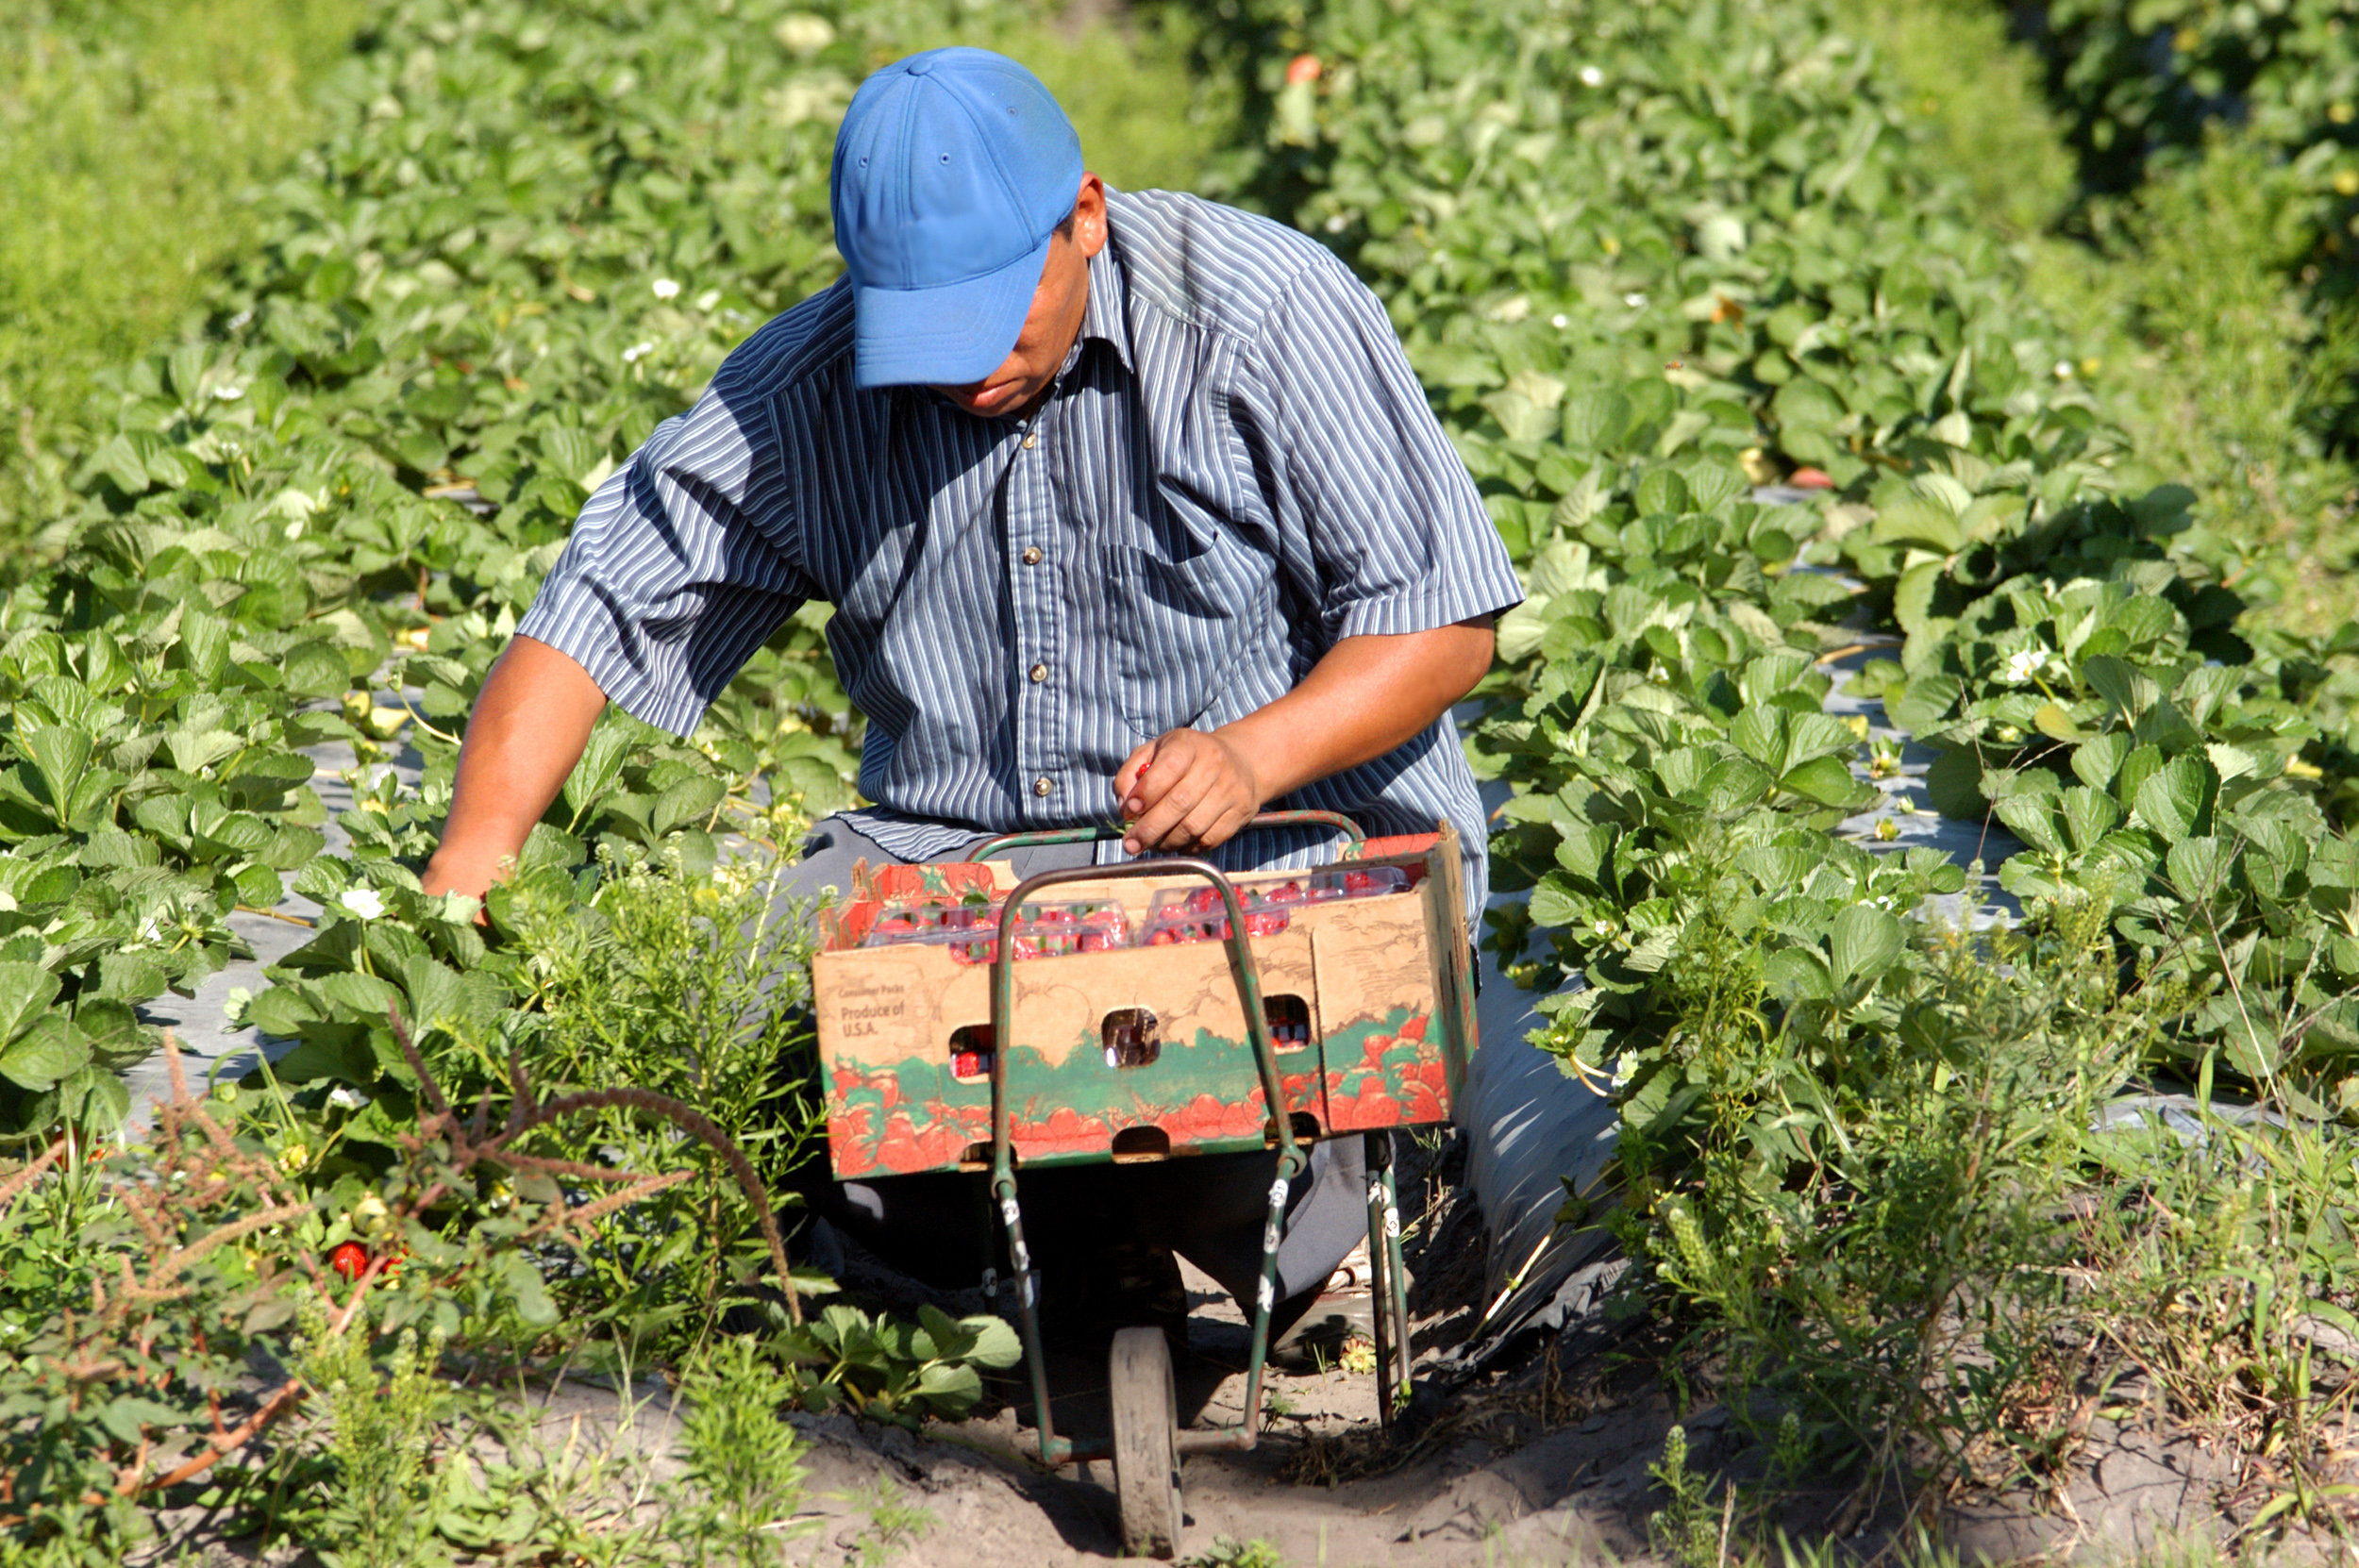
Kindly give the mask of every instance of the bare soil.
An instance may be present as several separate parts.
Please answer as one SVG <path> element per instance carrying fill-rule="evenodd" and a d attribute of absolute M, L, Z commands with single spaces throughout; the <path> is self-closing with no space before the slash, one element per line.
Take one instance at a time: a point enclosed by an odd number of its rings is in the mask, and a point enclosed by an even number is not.
<path fill-rule="evenodd" d="M 1264 1542 L 1287 1568 L 1489 1568 L 1652 1560 L 1648 1520 L 1665 1502 L 1649 1473 L 1675 1421 L 1686 1430 L 1691 1471 L 1749 1478 L 1760 1473 L 1763 1453 L 1718 1405 L 1680 1410 L 1644 1324 L 1589 1323 L 1577 1337 L 1540 1343 L 1504 1369 L 1448 1386 L 1448 1354 L 1478 1333 L 1487 1303 L 1483 1226 L 1470 1196 L 1458 1187 L 1456 1149 L 1414 1149 L 1404 1140 L 1400 1173 L 1414 1276 L 1413 1342 L 1427 1386 L 1397 1433 L 1380 1433 L 1373 1377 L 1338 1372 L 1270 1376 L 1269 1415 L 1256 1449 L 1184 1458 L 1182 1560 L 1220 1562 L 1225 1543 Z M 1115 1561 L 1121 1549 L 1113 1474 L 1101 1463 L 1047 1471 L 1027 1448 L 1029 1393 L 1012 1376 L 993 1387 L 998 1408 L 960 1426 L 912 1433 L 834 1418 L 805 1420 L 814 1488 L 810 1563 L 973 1568 Z M 1967 1561 L 2119 1561 L 2188 1536 L 2226 1542 L 2223 1510 L 2241 1501 L 2234 1464 L 2187 1432 L 2094 1420 L 2061 1488 L 1964 1498 L 1920 1520 L 1897 1498 L 1862 1499 L 1856 1475 L 1783 1495 L 1770 1522 L 1797 1539 L 1820 1540 L 1838 1527 L 1862 1560 L 1926 1526 Z M 1184 1423 L 1232 1426 L 1242 1410 L 1248 1327 L 1235 1306 L 1206 1277 L 1187 1269 L 1191 1306 L 1187 1350 L 1177 1367 Z M 1050 1387 L 1061 1433 L 1106 1431 L 1105 1365 L 1051 1354 Z M 891 1540 L 878 1537 L 873 1505 L 882 1481 L 931 1521 Z M 855 1260 L 845 1278 L 856 1293 L 908 1309 L 895 1286 Z"/>
<path fill-rule="evenodd" d="M 1380 1430 L 1374 1377 L 1332 1370 L 1299 1376 L 1272 1369 L 1264 1427 L 1254 1450 L 1184 1458 L 1182 1562 L 1228 1563 L 1232 1543 L 1263 1543 L 1286 1568 L 1516 1568 L 1651 1560 L 1648 1520 L 1665 1501 L 1648 1475 L 1675 1421 L 1686 1430 L 1691 1471 L 1748 1478 L 1760 1473 L 1761 1450 L 1718 1405 L 1680 1410 L 1645 1322 L 1589 1324 L 1569 1339 L 1542 1342 L 1505 1369 L 1450 1384 L 1448 1356 L 1475 1333 L 1487 1305 L 1481 1224 L 1449 1167 L 1404 1148 L 1402 1199 L 1412 1216 L 1413 1335 L 1422 1383 L 1416 1405 L 1390 1438 Z M 798 1416 L 811 1486 L 792 1554 L 811 1568 L 1020 1568 L 1116 1561 L 1121 1543 L 1110 1465 L 1045 1468 L 1031 1447 L 1029 1393 L 1018 1369 L 998 1378 L 976 1419 L 916 1432 L 838 1416 Z M 2233 1460 L 2186 1433 L 2099 1418 L 2091 1421 L 2064 1487 L 1961 1499 L 1924 1522 L 1966 1561 L 2120 1561 L 2184 1536 L 2226 1542 L 2225 1514 L 2256 1507 Z M 574 1378 L 536 1393 L 525 1447 L 580 1476 L 583 1456 L 600 1456 L 587 1484 L 607 1511 L 619 1502 L 652 1509 L 659 1485 L 677 1475 L 678 1395 L 654 1377 L 627 1390 Z M 1232 1426 L 1242 1414 L 1248 1327 L 1234 1304 L 1208 1278 L 1190 1269 L 1188 1343 L 1176 1367 L 1183 1424 Z M 1864 1563 L 1920 1526 L 1894 1498 L 1863 1510 L 1856 1476 L 1829 1476 L 1822 1486 L 1782 1496 L 1770 1522 L 1799 1540 L 1821 1540 L 1836 1528 Z M 1109 1428 L 1104 1359 L 1051 1352 L 1048 1380 L 1061 1433 L 1100 1435 Z M 929 1293 L 854 1251 L 841 1276 L 853 1300 L 908 1311 Z M 159 1561 L 255 1562 L 250 1544 L 221 1542 L 196 1515 L 172 1522 Z M 263 1560 L 289 1568 L 310 1561 L 300 1550 L 277 1549 Z M 979 1294 L 933 1298 L 953 1310 L 978 1310 Z M 2294 1541 L 2282 1556 L 2315 1557 L 2317 1543 Z"/>

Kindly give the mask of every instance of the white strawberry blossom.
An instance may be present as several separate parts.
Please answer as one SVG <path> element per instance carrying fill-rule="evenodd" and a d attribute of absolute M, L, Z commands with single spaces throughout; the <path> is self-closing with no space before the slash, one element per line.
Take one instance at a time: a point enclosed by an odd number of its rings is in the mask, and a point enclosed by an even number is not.
<path fill-rule="evenodd" d="M 345 892 L 339 900 L 345 910 L 362 920 L 381 918 L 386 910 L 381 895 L 373 889 L 356 888 Z"/>
<path fill-rule="evenodd" d="M 668 301 L 677 297 L 682 291 L 682 286 L 678 281 L 666 277 L 660 277 L 652 281 L 652 292 L 659 300 Z"/>
<path fill-rule="evenodd" d="M 2023 684 L 2034 678 L 2046 666 L 2052 656 L 2044 645 L 2034 643 L 2009 656 L 2002 677 L 2009 684 Z"/>

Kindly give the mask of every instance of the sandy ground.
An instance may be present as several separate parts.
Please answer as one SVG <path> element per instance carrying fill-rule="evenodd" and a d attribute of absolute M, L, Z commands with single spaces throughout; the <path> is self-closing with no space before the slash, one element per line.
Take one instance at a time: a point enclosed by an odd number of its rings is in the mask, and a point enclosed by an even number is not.
<path fill-rule="evenodd" d="M 1374 1378 L 1333 1371 L 1270 1378 L 1272 1418 L 1252 1452 L 1189 1455 L 1182 1460 L 1183 1559 L 1213 1554 L 1221 1540 L 1266 1542 L 1291 1565 L 1557 1563 L 1632 1557 L 1644 1552 L 1647 1463 L 1658 1456 L 1671 1410 L 1657 1393 L 1599 1400 L 1594 1410 L 1562 1403 L 1544 1422 L 1536 1389 L 1481 1401 L 1482 1420 L 1467 1423 L 1468 1404 L 1390 1448 L 1379 1438 Z M 812 1562 L 856 1561 L 871 1520 L 860 1501 L 884 1476 L 936 1516 L 935 1525 L 891 1560 L 955 1568 L 1106 1562 L 1120 1556 L 1112 1467 L 1096 1462 L 1051 1475 L 1021 1456 L 1029 1433 L 1009 1407 L 995 1417 L 919 1435 L 861 1427 L 840 1417 L 810 1424 L 815 1483 L 839 1497 L 826 1505 L 833 1526 L 814 1545 Z M 1189 1353 L 1178 1366 L 1182 1414 L 1192 1426 L 1234 1426 L 1242 1410 L 1247 1327 L 1226 1295 L 1193 1277 Z M 1106 1430 L 1105 1369 L 1075 1358 L 1052 1358 L 1051 1385 L 1062 1429 L 1089 1433 Z"/>

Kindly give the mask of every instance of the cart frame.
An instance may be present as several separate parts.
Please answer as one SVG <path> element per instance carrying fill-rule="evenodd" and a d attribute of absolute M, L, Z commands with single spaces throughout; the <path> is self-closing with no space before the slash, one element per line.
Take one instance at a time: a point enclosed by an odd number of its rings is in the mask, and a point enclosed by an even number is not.
<path fill-rule="evenodd" d="M 1022 880 L 1003 902 L 990 989 L 995 1048 L 991 1067 L 992 1156 L 990 1192 L 1006 1237 L 1043 1462 L 1055 1465 L 1111 1457 L 1113 1444 L 1062 1438 L 1055 1431 L 1039 1328 L 1038 1286 L 1025 1241 L 1014 1163 L 1008 1080 L 1014 1039 L 1013 928 L 1022 906 L 1044 891 L 1065 883 L 1188 875 L 1203 878 L 1218 892 L 1227 916 L 1226 950 L 1255 1057 L 1268 1119 L 1264 1138 L 1279 1150 L 1278 1174 L 1270 1191 L 1250 1341 L 1245 1410 L 1235 1427 L 1175 1430 L 1176 1453 L 1251 1450 L 1257 1443 L 1279 1249 L 1291 1186 L 1305 1166 L 1310 1139 L 1297 1139 L 1282 1110 L 1285 1101 L 1246 921 L 1233 883 L 1222 870 L 1198 857 L 1176 857 L 1049 870 Z M 1366 1132 L 1368 1237 L 1380 1424 L 1388 1430 L 1410 1396 L 1411 1364 L 1400 1221 L 1388 1129 Z M 1112 835 L 1098 828 L 1079 828 L 995 837 L 969 852 L 979 861 L 1013 849 L 1095 842 Z M 1260 813 L 1244 830 L 1325 826 L 1364 842 L 1361 826 L 1338 812 L 1297 810 Z M 995 1279 L 986 1278 L 986 1294 L 995 1294 Z"/>

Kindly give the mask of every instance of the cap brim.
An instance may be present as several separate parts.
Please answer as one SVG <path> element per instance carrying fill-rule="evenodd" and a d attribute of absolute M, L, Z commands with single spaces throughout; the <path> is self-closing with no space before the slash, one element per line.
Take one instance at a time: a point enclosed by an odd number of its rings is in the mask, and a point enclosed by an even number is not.
<path fill-rule="evenodd" d="M 855 385 L 862 390 L 900 385 L 967 386 L 984 379 L 1007 359 L 1018 340 L 1042 276 L 1053 235 L 1029 254 L 994 272 L 957 283 L 915 290 L 855 287 Z"/>

